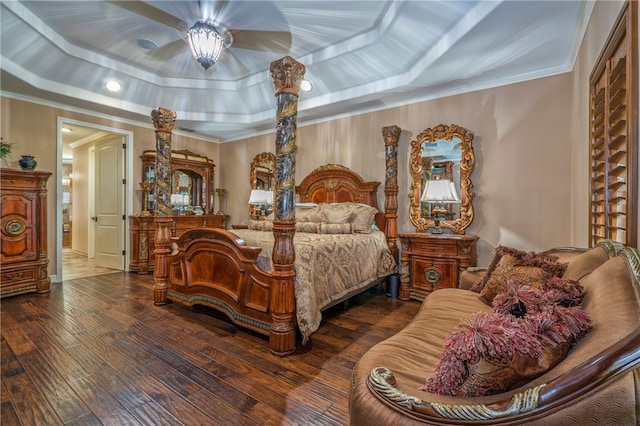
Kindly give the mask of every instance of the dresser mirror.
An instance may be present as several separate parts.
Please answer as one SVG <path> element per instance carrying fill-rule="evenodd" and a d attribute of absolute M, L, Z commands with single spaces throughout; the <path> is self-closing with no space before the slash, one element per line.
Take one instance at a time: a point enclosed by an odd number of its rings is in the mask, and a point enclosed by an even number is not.
<path fill-rule="evenodd" d="M 211 159 L 187 150 L 174 150 L 171 154 L 171 203 L 174 209 L 184 213 L 188 207 L 204 213 L 211 214 L 213 209 L 214 177 L 215 165 Z M 147 202 L 146 210 L 153 213 L 155 206 L 153 188 L 156 179 L 155 172 L 156 154 L 155 150 L 145 150 L 141 156 L 143 173 L 142 182 L 149 184 L 151 189 L 146 198 Z"/>
<path fill-rule="evenodd" d="M 441 125 L 423 130 L 416 139 L 411 141 L 409 164 L 412 181 L 409 193 L 410 203 L 410 220 L 418 232 L 441 233 L 445 231 L 463 235 L 467 227 L 471 224 L 474 215 L 472 201 L 475 194 L 470 191 L 473 186 L 470 177 L 475 165 L 475 157 L 472 145 L 473 135 L 455 124 Z"/>
<path fill-rule="evenodd" d="M 190 206 L 201 206 L 205 196 L 206 196 L 206 185 L 204 184 L 202 176 L 190 170 L 178 169 L 173 171 L 172 180 L 172 194 L 180 195 L 184 197 L 181 201 Z"/>
<path fill-rule="evenodd" d="M 250 180 L 251 184 L 252 196 L 254 195 L 256 190 L 261 191 L 267 191 L 272 192 L 274 188 L 275 154 L 268 152 L 264 152 L 255 156 L 251 163 Z M 250 198 L 250 217 L 253 219 L 259 219 L 261 216 L 269 214 L 270 205 L 266 204 L 253 204 Z"/>

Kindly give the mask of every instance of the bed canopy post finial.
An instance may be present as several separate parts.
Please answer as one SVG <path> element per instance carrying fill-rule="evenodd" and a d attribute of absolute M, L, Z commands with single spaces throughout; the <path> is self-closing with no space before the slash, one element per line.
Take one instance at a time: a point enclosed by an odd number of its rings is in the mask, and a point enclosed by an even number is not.
<path fill-rule="evenodd" d="M 398 191 L 397 176 L 397 151 L 399 138 L 401 131 L 400 127 L 393 125 L 382 128 L 382 134 L 384 139 L 385 147 L 386 170 L 385 175 L 385 225 L 386 229 L 384 230 L 387 240 L 388 245 L 395 260 L 398 262 L 397 231 L 397 211 L 398 207 L 397 198 Z"/>
<path fill-rule="evenodd" d="M 275 95 L 277 99 L 275 182 L 273 231 L 274 235 L 274 243 L 272 258 L 276 280 L 274 285 L 271 302 L 272 320 L 269 337 L 270 351 L 276 355 L 283 356 L 293 353 L 295 349 L 295 322 L 294 268 L 295 252 L 293 242 L 295 231 L 295 166 L 298 95 L 306 67 L 288 55 L 271 63 L 270 72 L 275 88 Z"/>
<path fill-rule="evenodd" d="M 171 190 L 171 136 L 177 113 L 161 107 L 151 112 L 156 135 L 156 162 L 155 166 L 156 178 L 154 194 L 156 202 L 155 215 L 155 255 L 153 296 L 155 305 L 162 305 L 167 303 L 167 275 L 166 256 L 171 253 L 170 245 L 171 235 L 171 226 L 173 222 L 170 202 Z"/>

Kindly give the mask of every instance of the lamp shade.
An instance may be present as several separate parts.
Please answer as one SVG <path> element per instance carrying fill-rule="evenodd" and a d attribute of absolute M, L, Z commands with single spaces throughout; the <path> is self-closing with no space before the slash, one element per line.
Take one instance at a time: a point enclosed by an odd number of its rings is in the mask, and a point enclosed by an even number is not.
<path fill-rule="evenodd" d="M 217 61 L 224 46 L 224 37 L 218 31 L 215 26 L 205 21 L 198 21 L 187 32 L 188 43 L 190 47 L 193 56 L 206 71 Z"/>
<path fill-rule="evenodd" d="M 426 183 L 425 188 L 419 201 L 426 202 L 449 203 L 455 203 L 460 202 L 454 183 L 448 180 L 428 180 Z"/>
<path fill-rule="evenodd" d="M 248 204 L 253 205 L 273 205 L 273 192 L 269 190 L 270 191 L 264 190 L 259 190 L 251 190 L 250 197 Z"/>

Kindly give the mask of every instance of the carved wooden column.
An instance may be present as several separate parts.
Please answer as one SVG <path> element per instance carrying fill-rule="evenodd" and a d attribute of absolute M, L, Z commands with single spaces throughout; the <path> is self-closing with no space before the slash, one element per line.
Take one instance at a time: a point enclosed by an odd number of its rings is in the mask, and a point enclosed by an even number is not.
<path fill-rule="evenodd" d="M 176 112 L 163 108 L 159 108 L 151 112 L 156 134 L 156 158 L 155 171 L 156 175 L 155 196 L 156 201 L 155 216 L 155 254 L 154 277 L 154 304 L 162 305 L 167 303 L 167 273 L 166 257 L 171 251 L 170 245 L 172 220 L 170 199 L 171 191 L 171 136 L 176 117 Z"/>
<path fill-rule="evenodd" d="M 398 207 L 397 198 L 398 191 L 397 176 L 397 150 L 399 138 L 401 131 L 400 127 L 394 125 L 381 128 L 385 146 L 386 169 L 385 176 L 385 210 L 386 226 L 385 233 L 388 245 L 394 258 L 398 261 L 397 232 L 397 211 Z"/>
<path fill-rule="evenodd" d="M 273 227 L 274 239 L 272 258 L 274 269 L 273 275 L 278 279 L 272 291 L 271 307 L 272 317 L 269 341 L 271 352 L 279 356 L 291 354 L 295 349 L 295 319 L 294 268 L 295 252 L 293 242 L 295 231 L 295 167 L 298 96 L 301 81 L 305 72 L 305 66 L 288 56 L 271 63 L 270 71 L 274 84 L 277 103 L 275 182 L 274 217 Z"/>

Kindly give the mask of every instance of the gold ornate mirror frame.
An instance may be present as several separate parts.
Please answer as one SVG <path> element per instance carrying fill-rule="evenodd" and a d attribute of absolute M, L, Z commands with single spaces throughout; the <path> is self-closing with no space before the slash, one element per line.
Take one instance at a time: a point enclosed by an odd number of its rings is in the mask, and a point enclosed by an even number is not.
<path fill-rule="evenodd" d="M 250 178 L 251 190 L 264 188 L 258 188 L 259 173 L 261 175 L 260 166 L 267 165 L 271 172 L 271 176 L 269 181 L 271 185 L 269 189 L 274 190 L 275 181 L 274 183 L 275 175 L 275 154 L 270 152 L 262 152 L 254 157 L 251 163 Z M 254 206 L 250 206 L 250 217 L 253 219 L 257 219 L 257 215 Z"/>
<path fill-rule="evenodd" d="M 475 194 L 470 191 L 473 186 L 470 176 L 475 166 L 475 157 L 472 146 L 473 134 L 468 133 L 465 129 L 453 124 L 448 126 L 443 124 L 423 130 L 411 143 L 409 165 L 412 182 L 409 193 L 410 205 L 409 213 L 411 222 L 416 228 L 416 232 L 426 232 L 431 228 L 436 228 L 436 221 L 429 217 L 424 217 L 421 213 L 421 184 L 423 172 L 422 153 L 424 143 L 436 144 L 440 140 L 452 141 L 457 137 L 460 141 L 461 156 L 460 165 L 460 180 L 458 188 L 460 192 L 460 217 L 453 220 L 447 220 L 439 221 L 439 226 L 444 229 L 448 229 L 452 232 L 458 234 L 464 234 L 466 229 L 473 220 L 474 214 L 472 200 Z"/>

